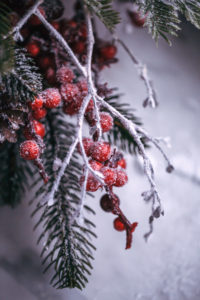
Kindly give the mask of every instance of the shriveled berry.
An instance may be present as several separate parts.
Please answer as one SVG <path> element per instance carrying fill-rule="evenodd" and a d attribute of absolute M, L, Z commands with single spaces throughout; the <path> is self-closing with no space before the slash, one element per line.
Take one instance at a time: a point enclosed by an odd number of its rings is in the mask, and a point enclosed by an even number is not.
<path fill-rule="evenodd" d="M 105 46 L 100 49 L 100 53 L 101 57 L 102 57 L 107 60 L 112 59 L 114 58 L 117 52 L 117 48 L 113 45 L 107 45 Z"/>
<path fill-rule="evenodd" d="M 45 117 L 47 113 L 47 110 L 44 108 L 38 108 L 40 109 L 35 109 L 32 114 L 34 118 L 34 119 L 39 120 Z"/>
<path fill-rule="evenodd" d="M 27 140 L 29 141 L 24 141 L 20 146 L 20 155 L 23 159 L 28 160 L 34 160 L 39 157 L 40 151 L 38 144 L 33 140 Z"/>
<path fill-rule="evenodd" d="M 67 83 L 71 83 L 75 77 L 74 73 L 70 68 L 66 66 L 63 66 L 59 68 L 57 72 L 57 78 L 59 82 L 64 84 Z"/>
<path fill-rule="evenodd" d="M 33 102 L 30 102 L 30 106 L 32 110 L 35 110 L 41 108 L 43 105 L 43 101 L 42 97 L 38 96 L 37 98 L 36 96 Z"/>
<path fill-rule="evenodd" d="M 84 149 L 87 156 L 90 156 L 91 154 L 91 149 L 94 143 L 92 139 L 88 138 L 83 138 L 82 142 L 83 144 Z M 79 144 L 78 146 L 78 150 L 81 155 L 82 152 Z"/>
<path fill-rule="evenodd" d="M 102 196 L 100 200 L 100 205 L 102 209 L 106 212 L 112 212 L 115 205 L 119 205 L 120 203 L 120 202 L 119 198 L 115 195 L 115 197 L 113 200 L 110 195 L 106 194 Z"/>
<path fill-rule="evenodd" d="M 109 144 L 110 143 L 99 141 L 98 141 L 94 143 L 91 149 L 91 157 L 96 160 L 101 162 L 105 162 L 106 161 L 110 158 L 111 154 L 111 148 Z"/>
<path fill-rule="evenodd" d="M 120 187 L 126 184 L 128 180 L 128 177 L 125 171 L 121 170 L 115 170 L 117 176 L 116 177 L 116 181 L 114 185 L 118 187 Z"/>
<path fill-rule="evenodd" d="M 123 157 L 121 160 L 119 160 L 117 164 L 119 164 L 117 165 L 124 169 L 126 169 L 127 164 L 126 166 L 126 161 Z"/>
<path fill-rule="evenodd" d="M 114 221 L 113 224 L 114 228 L 118 231 L 124 231 L 125 230 L 125 226 L 124 225 L 118 216 Z"/>
<path fill-rule="evenodd" d="M 115 184 L 117 175 L 116 174 L 115 170 L 112 169 L 108 167 L 105 167 L 100 170 L 100 171 L 104 176 L 104 181 L 106 185 L 111 186 Z"/>
<path fill-rule="evenodd" d="M 40 47 L 38 43 L 34 41 L 31 41 L 33 42 L 29 42 L 26 47 L 26 48 L 28 52 L 31 56 L 36 57 L 40 52 Z"/>
<path fill-rule="evenodd" d="M 60 89 L 60 91 L 63 101 L 67 102 L 68 103 L 72 101 L 74 101 L 78 100 L 77 97 L 79 94 L 79 89 L 76 84 L 70 83 L 66 83 L 68 84 L 63 84 Z"/>
<path fill-rule="evenodd" d="M 93 170 L 98 171 L 103 167 L 103 164 L 95 160 L 91 160 L 93 159 L 89 160 L 89 163 Z"/>
<path fill-rule="evenodd" d="M 42 92 L 42 96 L 44 100 L 44 106 L 47 108 L 51 108 L 49 109 L 57 107 L 60 104 L 61 100 L 61 96 L 58 89 L 56 88 L 50 88 L 46 89 L 46 90 Z"/>
<path fill-rule="evenodd" d="M 108 132 L 113 126 L 113 119 L 110 115 L 109 113 L 105 112 L 101 112 L 100 115 L 100 122 L 102 130 L 102 132 Z"/>
<path fill-rule="evenodd" d="M 44 137 L 45 133 L 45 129 L 44 125 L 36 120 L 33 120 L 33 126 L 35 133 L 41 137 L 42 138 Z M 31 132 L 31 128 L 29 127 L 25 127 L 24 131 L 24 135 L 26 139 L 31 140 L 29 139 L 33 139 L 33 134 Z"/>

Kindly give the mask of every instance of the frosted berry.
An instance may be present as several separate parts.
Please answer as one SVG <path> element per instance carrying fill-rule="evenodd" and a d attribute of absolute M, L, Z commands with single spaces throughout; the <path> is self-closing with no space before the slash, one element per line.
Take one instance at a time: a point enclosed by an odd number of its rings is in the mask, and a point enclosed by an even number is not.
<path fill-rule="evenodd" d="M 128 11 L 129 16 L 131 20 L 131 21 L 133 24 L 134 25 L 138 27 L 143 27 L 146 21 L 146 16 L 148 15 L 142 16 L 143 15 L 139 12 L 135 11 Z"/>
<path fill-rule="evenodd" d="M 43 105 L 43 101 L 42 97 L 38 96 L 37 98 L 36 96 L 33 102 L 30 102 L 30 106 L 32 110 L 35 110 L 41 108 Z"/>
<path fill-rule="evenodd" d="M 61 96 L 58 89 L 54 88 L 50 88 L 46 89 L 46 90 L 42 92 L 42 94 L 44 101 L 44 106 L 47 108 L 51 108 L 49 109 L 57 107 L 60 104 L 61 100 Z"/>
<path fill-rule="evenodd" d="M 42 138 L 44 137 L 45 133 L 45 129 L 44 125 L 36 120 L 33 121 L 33 126 L 35 133 L 41 137 Z M 33 139 L 33 134 L 31 133 L 31 129 L 30 127 L 26 127 L 24 130 L 24 135 L 26 139 Z"/>
<path fill-rule="evenodd" d="M 89 162 L 89 163 L 93 170 L 98 171 L 103 167 L 103 164 L 97 161 L 91 159 Z"/>
<path fill-rule="evenodd" d="M 81 103 L 80 105 L 79 102 L 71 102 L 68 104 L 64 104 L 63 108 L 63 112 L 68 115 L 72 116 L 78 113 L 80 108 Z"/>
<path fill-rule="evenodd" d="M 29 42 L 26 47 L 26 48 L 28 52 L 31 56 L 36 57 L 40 52 L 40 47 L 38 43 L 34 41 L 31 41 L 33 42 Z"/>
<path fill-rule="evenodd" d="M 75 77 L 74 73 L 73 72 L 70 68 L 66 66 L 62 66 L 62 67 L 58 69 L 57 74 L 57 78 L 59 82 L 64 84 L 67 83 L 71 83 Z"/>
<path fill-rule="evenodd" d="M 102 130 L 102 132 L 108 132 L 113 126 L 113 119 L 110 115 L 109 113 L 105 112 L 101 112 L 100 115 L 100 122 Z"/>
<path fill-rule="evenodd" d="M 94 108 L 94 103 L 92 99 L 89 101 L 89 103 L 86 109 L 86 113 L 87 113 L 93 110 Z"/>
<path fill-rule="evenodd" d="M 63 84 L 60 89 L 60 91 L 63 101 L 68 102 L 68 103 L 72 101 L 75 101 L 80 92 L 79 93 L 79 89 L 76 84 L 70 83 L 66 83 L 68 84 Z"/>
<path fill-rule="evenodd" d="M 47 113 L 47 110 L 44 108 L 41 108 L 34 110 L 32 114 L 34 118 L 34 119 L 39 120 L 45 117 Z"/>
<path fill-rule="evenodd" d="M 20 146 L 20 155 L 23 159 L 28 160 L 34 160 L 39 157 L 40 151 L 38 144 L 33 140 L 27 140 L 29 141 L 24 141 Z"/>
<path fill-rule="evenodd" d="M 117 48 L 113 45 L 108 45 L 106 46 L 105 46 L 100 49 L 100 53 L 101 57 L 107 60 L 113 59 L 115 56 L 117 52 Z"/>
<path fill-rule="evenodd" d="M 40 25 L 42 23 L 40 19 L 35 15 L 32 15 L 29 21 L 31 25 L 36 26 Z M 39 7 L 39 10 L 41 14 L 45 17 L 45 12 L 43 8 L 41 7 Z"/>
<path fill-rule="evenodd" d="M 86 187 L 86 191 L 90 192 L 94 192 L 98 190 L 101 186 L 101 185 L 97 179 L 91 174 L 89 174 L 88 177 Z M 80 181 L 80 185 L 83 185 L 85 178 L 84 176 L 81 176 Z"/>
<path fill-rule="evenodd" d="M 92 158 L 98 161 L 103 162 L 107 161 L 110 158 L 111 154 L 111 148 L 109 144 L 110 143 L 104 142 L 99 141 L 94 143 L 91 149 L 91 154 Z"/>
<path fill-rule="evenodd" d="M 112 169 L 107 167 L 103 167 L 105 168 L 102 168 L 100 172 L 104 175 L 104 181 L 106 185 L 111 186 L 115 184 L 117 175 L 116 174 L 115 170 Z"/>
<path fill-rule="evenodd" d="M 85 97 L 88 93 L 88 88 L 87 81 L 86 80 L 82 80 L 78 82 L 77 85 L 80 91 L 82 96 Z"/>
<path fill-rule="evenodd" d="M 83 138 L 82 142 L 83 144 L 84 149 L 87 156 L 90 156 L 91 154 L 91 149 L 94 143 L 92 139 L 88 138 Z M 80 145 L 78 145 L 78 149 L 79 153 L 83 153 L 81 151 Z"/>
<path fill-rule="evenodd" d="M 114 228 L 118 231 L 124 231 L 125 230 L 125 226 L 124 225 L 118 216 L 114 221 L 113 224 Z"/>
<path fill-rule="evenodd" d="M 118 187 L 121 187 L 127 183 L 128 179 L 128 177 L 125 171 L 119 170 L 115 170 L 116 174 L 116 181 L 114 185 Z"/>
<path fill-rule="evenodd" d="M 117 165 L 124 169 L 126 169 L 126 161 L 123 157 L 122 159 L 118 161 Z"/>
<path fill-rule="evenodd" d="M 119 206 L 120 202 L 119 198 L 115 195 L 113 196 L 116 196 L 112 199 L 110 195 L 106 194 L 102 196 L 100 200 L 100 205 L 103 210 L 107 212 L 112 212 L 115 205 Z"/>

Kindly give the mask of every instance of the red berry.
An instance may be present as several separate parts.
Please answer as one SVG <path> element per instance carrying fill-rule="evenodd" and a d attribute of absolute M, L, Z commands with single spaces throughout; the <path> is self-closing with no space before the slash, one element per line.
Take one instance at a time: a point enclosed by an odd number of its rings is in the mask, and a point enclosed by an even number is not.
<path fill-rule="evenodd" d="M 113 209 L 115 205 L 119 205 L 120 203 L 120 202 L 119 198 L 115 195 L 114 199 L 112 199 L 110 195 L 106 194 L 102 196 L 100 200 L 100 205 L 103 210 L 107 212 L 112 212 Z"/>
<path fill-rule="evenodd" d="M 106 112 L 102 112 L 101 114 L 100 112 L 100 122 L 102 130 L 102 132 L 106 132 L 110 130 L 113 126 L 113 119 L 110 115 L 110 114 Z"/>
<path fill-rule="evenodd" d="M 118 187 L 120 187 L 126 184 L 128 180 L 128 177 L 125 171 L 119 170 L 115 170 L 116 174 L 116 181 L 114 185 Z"/>
<path fill-rule="evenodd" d="M 64 84 L 67 83 L 71 83 L 75 77 L 74 73 L 70 68 L 66 66 L 62 66 L 62 67 L 58 69 L 57 73 L 57 77 L 59 82 Z"/>
<path fill-rule="evenodd" d="M 40 57 L 38 62 L 41 69 L 45 70 L 46 69 L 50 67 L 53 67 L 54 65 L 53 57 L 50 55 L 46 55 L 41 57 Z"/>
<path fill-rule="evenodd" d="M 50 88 L 46 89 L 46 90 L 42 92 L 42 96 L 44 100 L 44 106 L 47 108 L 51 108 L 49 109 L 57 107 L 60 104 L 61 100 L 61 96 L 58 89 L 54 88 Z"/>
<path fill-rule="evenodd" d="M 82 97 L 85 97 L 88 93 L 88 88 L 87 81 L 86 80 L 82 80 L 78 82 L 77 85 L 81 93 Z"/>
<path fill-rule="evenodd" d="M 89 103 L 86 109 L 86 113 L 92 111 L 94 108 L 94 103 L 92 99 L 89 101 Z"/>
<path fill-rule="evenodd" d="M 100 172 L 104 175 L 104 181 L 106 185 L 111 186 L 115 184 L 117 175 L 116 174 L 115 170 L 110 169 L 112 168 L 105 167 L 103 168 L 102 168 Z"/>
<path fill-rule="evenodd" d="M 118 161 L 117 165 L 124 169 L 126 169 L 126 161 L 123 157 L 122 159 Z"/>
<path fill-rule="evenodd" d="M 41 137 L 42 138 L 44 137 L 45 133 L 45 129 L 44 125 L 36 120 L 33 121 L 33 126 L 35 133 Z M 33 139 L 33 134 L 32 136 L 30 127 L 26 127 L 24 130 L 24 135 L 26 139 Z"/>
<path fill-rule="evenodd" d="M 102 57 L 107 60 L 113 59 L 115 56 L 117 52 L 117 48 L 113 45 L 109 45 L 105 46 L 100 49 L 100 53 L 101 57 Z"/>
<path fill-rule="evenodd" d="M 70 102 L 70 103 L 66 105 L 66 103 L 63 107 L 63 112 L 68 115 L 72 116 L 78 113 L 80 108 L 80 104 L 79 106 L 77 102 Z"/>
<path fill-rule="evenodd" d="M 137 26 L 138 27 L 143 27 L 146 21 L 146 18 L 147 14 L 144 16 L 142 16 L 140 12 L 138 12 L 128 11 L 129 16 L 133 24 Z"/>
<path fill-rule="evenodd" d="M 61 94 L 64 101 L 69 103 L 69 102 L 73 101 L 78 100 L 77 97 L 78 96 L 80 92 L 79 93 L 79 89 L 76 84 L 70 83 L 66 83 L 68 84 L 63 84 L 60 89 Z"/>
<path fill-rule="evenodd" d="M 39 54 L 40 50 L 40 47 L 38 43 L 34 41 L 30 42 L 29 42 L 26 47 L 26 48 L 28 52 L 31 56 L 35 57 Z"/>
<path fill-rule="evenodd" d="M 39 120 L 45 117 L 47 113 L 47 110 L 44 108 L 41 108 L 34 110 L 32 114 L 34 118 L 34 119 Z"/>
<path fill-rule="evenodd" d="M 99 162 L 91 159 L 89 162 L 89 163 L 93 170 L 98 171 L 103 167 L 102 163 Z"/>
<path fill-rule="evenodd" d="M 35 110 L 41 108 L 43 105 L 43 101 L 42 97 L 38 96 L 37 98 L 36 96 L 33 102 L 30 102 L 30 106 L 32 110 Z"/>
<path fill-rule="evenodd" d="M 125 230 L 125 226 L 124 225 L 118 216 L 114 221 L 113 223 L 114 227 L 117 231 L 124 231 Z"/>
<path fill-rule="evenodd" d="M 86 155 L 89 156 L 91 155 L 91 149 L 94 143 L 92 139 L 88 138 L 83 138 L 83 141 L 82 139 L 83 146 L 85 150 Z M 78 146 L 78 150 L 81 155 L 82 152 L 79 144 Z"/>
<path fill-rule="evenodd" d="M 47 81 L 50 85 L 55 85 L 57 83 L 56 74 L 54 68 L 50 67 L 46 70 L 45 75 L 45 77 Z"/>
<path fill-rule="evenodd" d="M 103 162 L 107 161 L 110 158 L 111 154 L 111 148 L 109 144 L 110 143 L 105 142 L 97 141 L 99 142 L 95 142 L 91 148 L 91 154 L 92 158 L 98 161 Z"/>
<path fill-rule="evenodd" d="M 91 174 L 89 174 L 88 177 L 86 187 L 86 191 L 90 192 L 94 192 L 98 190 L 101 186 L 101 185 L 97 179 Z M 80 180 L 80 184 L 81 186 L 84 182 L 85 177 L 83 176 L 81 176 Z"/>
<path fill-rule="evenodd" d="M 27 140 L 29 141 L 24 141 L 20 146 L 20 154 L 23 159 L 28 160 L 34 160 L 39 157 L 40 151 L 38 144 L 33 140 Z"/>
<path fill-rule="evenodd" d="M 72 48 L 76 54 L 80 54 L 84 53 L 84 52 L 86 48 L 86 46 L 85 42 L 81 41 L 76 41 L 78 42 L 73 43 Z"/>
<path fill-rule="evenodd" d="M 32 15 L 29 21 L 31 25 L 36 26 L 40 25 L 41 24 L 42 24 L 41 20 L 35 15 Z M 39 7 L 39 10 L 41 14 L 45 17 L 45 12 L 43 8 L 41 7 Z"/>

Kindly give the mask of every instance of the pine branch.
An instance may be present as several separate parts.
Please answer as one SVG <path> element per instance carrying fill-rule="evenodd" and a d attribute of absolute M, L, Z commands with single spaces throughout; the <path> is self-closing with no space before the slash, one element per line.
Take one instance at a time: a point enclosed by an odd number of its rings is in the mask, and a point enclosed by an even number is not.
<path fill-rule="evenodd" d="M 172 1 L 152 0 L 154 1 L 146 0 L 137 0 L 136 3 L 137 4 L 144 15 L 147 15 L 146 20 L 146 26 L 148 27 L 149 31 L 152 35 L 153 38 L 157 41 L 159 37 L 160 36 L 161 36 L 169 43 L 171 42 L 168 38 L 168 34 L 172 35 L 177 36 L 177 31 L 181 29 L 178 25 L 180 22 L 178 15 L 178 10 L 176 4 Z"/>
<path fill-rule="evenodd" d="M 31 101 L 35 95 L 42 91 L 42 80 L 41 76 L 38 72 L 38 68 L 35 65 L 33 59 L 29 57 L 25 49 L 16 48 L 15 51 L 15 63 L 14 68 L 11 72 L 7 74 L 2 77 L 3 88 L 3 92 L 7 94 L 13 98 L 18 98 L 20 102 Z"/>
<path fill-rule="evenodd" d="M 38 241 L 45 240 L 42 252 L 43 262 L 46 266 L 46 272 L 52 265 L 54 272 L 51 282 L 56 288 L 71 288 L 75 287 L 82 289 L 87 282 L 87 277 L 92 269 L 91 260 L 93 259 L 92 252 L 95 248 L 91 242 L 91 238 L 96 236 L 93 230 L 94 224 L 84 215 L 83 225 L 79 225 L 74 219 L 74 215 L 80 203 L 81 192 L 80 190 L 79 177 L 81 174 L 81 167 L 75 154 L 72 158 L 69 167 L 65 171 L 56 194 L 53 205 L 48 206 L 48 200 L 45 196 L 47 192 L 51 189 L 60 167 L 56 162 L 60 161 L 61 163 L 69 148 L 76 130 L 73 125 L 67 122 L 66 117 L 60 112 L 50 112 L 48 117 L 46 127 L 48 128 L 45 144 L 46 142 L 47 148 L 44 154 L 45 160 L 45 166 L 50 175 L 49 183 L 45 186 L 40 187 L 36 194 L 38 201 L 36 208 L 33 215 L 41 211 L 41 217 L 35 228 L 42 224 L 43 231 L 39 237 Z M 88 206 L 84 206 L 84 214 L 88 212 L 94 213 Z M 34 185 L 37 184 L 37 179 Z"/>
<path fill-rule="evenodd" d="M 27 188 L 30 177 L 33 176 L 33 172 L 29 164 L 28 164 L 19 157 L 19 153 L 18 149 L 19 145 L 18 143 L 12 144 L 8 143 L 4 143 L 1 147 L 0 156 L 0 163 L 1 167 L 0 178 L 0 205 L 9 205 L 13 207 L 20 203 L 23 194 Z"/>
<path fill-rule="evenodd" d="M 10 18 L 9 19 L 10 10 L 7 6 L 6 4 L 1 2 L 0 5 L 0 81 L 1 83 L 1 78 L 3 74 L 4 74 L 13 68 L 14 62 L 14 41 L 12 37 L 10 36 L 6 38 L 5 37 L 10 31 L 11 27 Z"/>
<path fill-rule="evenodd" d="M 195 26 L 199 29 L 200 29 L 200 1 L 198 0 L 194 0 L 186 1 L 178 0 L 176 1 L 175 1 L 181 12 L 185 15 L 186 19 L 192 23 Z"/>
<path fill-rule="evenodd" d="M 101 1 L 93 0 L 84 0 L 89 9 L 98 17 L 111 32 L 115 29 L 115 27 L 120 21 L 119 13 L 112 9 L 112 0 L 99 0 Z"/>

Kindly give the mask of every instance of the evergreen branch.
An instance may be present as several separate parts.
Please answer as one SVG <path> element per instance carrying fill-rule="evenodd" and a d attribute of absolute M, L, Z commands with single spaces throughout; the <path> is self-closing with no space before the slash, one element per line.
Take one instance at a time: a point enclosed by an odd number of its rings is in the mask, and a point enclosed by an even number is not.
<path fill-rule="evenodd" d="M 120 21 L 119 13 L 112 9 L 112 0 L 99 0 L 101 1 L 93 0 L 84 0 L 85 3 L 88 7 L 104 24 L 112 33 L 115 28 L 115 27 Z"/>
<path fill-rule="evenodd" d="M 14 68 L 11 72 L 7 74 L 2 77 L 3 91 L 13 98 L 18 97 L 19 101 L 24 102 L 28 100 L 33 100 L 33 97 L 42 91 L 42 80 L 41 76 L 38 72 L 38 68 L 35 65 L 33 59 L 29 57 L 25 49 L 16 48 L 15 53 L 15 63 Z"/>
<path fill-rule="evenodd" d="M 43 262 L 46 266 L 45 271 L 53 266 L 54 272 L 51 282 L 56 288 L 72 288 L 76 287 L 82 289 L 87 282 L 87 277 L 92 269 L 91 260 L 93 259 L 92 252 L 95 248 L 91 242 L 91 238 L 96 236 L 91 228 L 96 226 L 84 216 L 82 225 L 77 224 L 74 220 L 74 214 L 79 206 L 80 202 L 81 192 L 79 182 L 79 177 L 81 174 L 81 167 L 75 154 L 70 162 L 69 168 L 66 168 L 54 199 L 54 203 L 49 207 L 47 198 L 44 202 L 44 197 L 49 189 L 51 190 L 56 176 L 59 170 L 52 172 L 54 164 L 55 158 L 63 159 L 72 142 L 73 137 L 75 133 L 75 129 L 73 125 L 67 122 L 66 117 L 59 112 L 49 112 L 46 125 L 48 129 L 45 143 L 47 146 L 45 153 L 45 167 L 48 171 L 50 175 L 50 179 L 47 185 L 41 186 L 37 192 L 38 203 L 33 215 L 37 214 L 38 212 L 42 213 L 40 219 L 34 228 L 36 228 L 43 223 L 43 230 L 39 237 L 38 242 L 45 240 L 42 251 Z M 85 213 L 93 211 L 87 206 L 84 206 Z"/>
<path fill-rule="evenodd" d="M 153 39 L 158 40 L 159 36 L 162 36 L 170 45 L 170 41 L 168 38 L 168 34 L 172 35 L 177 36 L 177 31 L 181 29 L 178 25 L 180 22 L 178 15 L 178 11 L 177 7 L 173 1 L 153 0 L 154 1 L 146 0 L 135 0 L 136 4 L 138 4 L 139 8 L 146 17 L 146 26 L 148 27 L 149 31 L 152 35 Z"/>
<path fill-rule="evenodd" d="M 195 26 L 199 29 L 200 29 L 200 1 L 198 0 L 197 1 L 195 0 L 184 1 L 180 0 L 175 0 L 175 2 L 179 8 L 181 12 L 185 15 L 186 19 L 192 23 Z"/>
<path fill-rule="evenodd" d="M 6 38 L 5 37 L 11 29 L 11 25 L 9 16 L 10 14 L 10 10 L 7 6 L 7 5 L 1 2 L 0 5 L 0 83 L 2 75 L 6 73 L 13 68 L 14 62 L 14 41 L 12 37 L 11 36 Z"/>
<path fill-rule="evenodd" d="M 28 164 L 19 157 L 19 153 L 18 149 L 19 143 L 11 144 L 7 142 L 2 145 L 1 144 L 0 159 L 1 170 L 0 177 L 0 205 L 9 205 L 13 207 L 20 203 L 22 196 L 28 185 L 28 182 L 31 176 L 33 176 L 33 172 L 29 164 Z"/>

